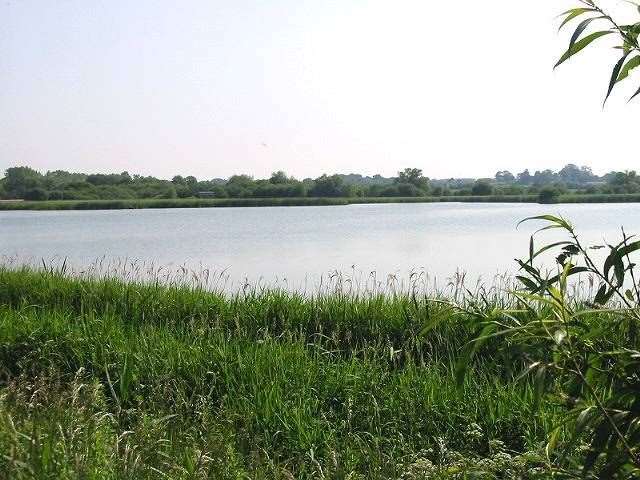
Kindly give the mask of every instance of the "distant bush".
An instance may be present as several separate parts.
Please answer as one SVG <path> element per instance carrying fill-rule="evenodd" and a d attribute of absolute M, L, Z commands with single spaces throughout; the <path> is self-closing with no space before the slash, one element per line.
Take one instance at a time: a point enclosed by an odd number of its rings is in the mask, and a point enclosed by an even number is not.
<path fill-rule="evenodd" d="M 425 193 L 423 191 L 413 184 L 409 183 L 400 183 L 397 185 L 397 189 L 400 196 L 407 197 L 414 197 L 421 196 Z"/>
<path fill-rule="evenodd" d="M 264 198 L 297 197 L 304 197 L 306 193 L 303 185 L 301 182 L 281 183 L 264 182 L 257 187 L 253 193 L 253 197 Z"/>
<path fill-rule="evenodd" d="M 559 199 L 561 193 L 559 189 L 552 186 L 544 187 L 540 190 L 538 195 L 539 203 L 546 204 L 557 203 Z"/>
<path fill-rule="evenodd" d="M 474 183 L 470 194 L 480 196 L 489 195 L 493 195 L 493 186 L 488 182 L 483 180 L 479 180 Z"/>
<path fill-rule="evenodd" d="M 343 179 L 338 175 L 326 176 L 328 175 L 324 175 L 315 180 L 314 185 L 309 191 L 309 195 L 313 197 L 348 197 L 353 196 L 353 186 L 345 184 Z"/>
<path fill-rule="evenodd" d="M 48 200 L 49 196 L 46 190 L 42 188 L 31 188 L 33 189 L 26 190 L 24 194 L 24 199 L 32 201 L 44 201 Z"/>
<path fill-rule="evenodd" d="M 63 192 L 58 190 L 54 190 L 54 191 L 49 192 L 48 197 L 49 200 L 63 200 L 64 198 L 64 194 Z"/>

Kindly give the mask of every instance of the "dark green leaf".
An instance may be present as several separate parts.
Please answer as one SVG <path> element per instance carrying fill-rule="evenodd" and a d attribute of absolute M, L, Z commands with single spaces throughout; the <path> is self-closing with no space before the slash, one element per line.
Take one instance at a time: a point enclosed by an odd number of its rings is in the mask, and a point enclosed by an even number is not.
<path fill-rule="evenodd" d="M 640 241 L 636 241 L 636 242 L 631 243 L 621 248 L 620 247 L 619 253 L 620 257 L 624 257 L 638 250 L 640 250 Z"/>
<path fill-rule="evenodd" d="M 637 56 L 630 59 L 622 69 L 617 80 L 619 82 L 627 78 L 632 70 L 640 66 L 640 56 Z"/>
<path fill-rule="evenodd" d="M 575 8 L 561 14 L 561 16 L 567 15 L 567 16 L 560 25 L 559 30 L 560 30 L 568 23 L 572 20 L 588 12 L 592 12 L 597 10 L 590 8 Z"/>
<path fill-rule="evenodd" d="M 583 432 L 585 428 L 590 422 L 591 414 L 595 407 L 591 406 L 581 411 L 576 420 L 574 430 L 574 435 L 578 436 Z"/>
<path fill-rule="evenodd" d="M 559 217 L 552 215 L 542 215 L 536 216 L 528 217 L 520 221 L 517 225 L 519 227 L 523 223 L 533 220 L 545 220 L 551 223 L 560 228 L 564 228 L 568 230 L 572 230 L 571 225 L 565 220 Z"/>
<path fill-rule="evenodd" d="M 594 299 L 594 303 L 602 305 L 606 302 L 603 301 L 607 293 L 607 286 L 605 285 L 601 285 Z"/>
<path fill-rule="evenodd" d="M 592 470 L 598 457 L 602 454 L 612 432 L 611 427 L 607 419 L 603 419 L 596 428 L 590 449 L 585 459 L 583 468 L 585 474 Z"/>
<path fill-rule="evenodd" d="M 613 33 L 612 31 L 600 31 L 591 34 L 578 41 L 570 48 L 566 51 L 555 65 L 554 68 L 556 68 L 570 58 L 585 48 L 597 39 L 603 36 Z M 640 94 L 640 89 L 637 93 Z"/>
<path fill-rule="evenodd" d="M 529 254 L 529 263 L 531 264 L 533 263 L 534 255 L 534 240 L 533 236 L 530 237 Z"/>
<path fill-rule="evenodd" d="M 539 407 L 545 389 L 546 383 L 546 365 L 540 365 L 537 369 L 534 379 L 534 400 L 535 408 Z"/>
<path fill-rule="evenodd" d="M 624 282 L 624 265 L 622 259 L 623 258 L 618 257 L 614 265 L 614 272 L 617 282 L 617 286 L 622 286 Z"/>
<path fill-rule="evenodd" d="M 604 100 L 603 105 L 605 104 L 610 96 L 613 89 L 618 81 L 619 76 L 622 68 L 630 52 L 627 52 L 622 56 L 613 68 L 607 93 Z"/>
<path fill-rule="evenodd" d="M 556 262 L 563 267 L 567 259 L 567 255 L 566 253 L 562 253 L 556 257 Z"/>
<path fill-rule="evenodd" d="M 486 341 L 492 333 L 496 330 L 496 326 L 493 322 L 484 326 L 482 330 L 475 336 L 476 340 L 468 344 L 460 357 L 456 363 L 455 369 L 456 381 L 459 386 L 463 384 L 464 378 L 467 370 L 477 351 Z"/>
<path fill-rule="evenodd" d="M 521 267 L 521 269 L 525 269 L 524 270 L 535 278 L 538 279 L 540 278 L 539 272 L 532 266 L 520 260 L 516 260 L 517 262 Z"/>
<path fill-rule="evenodd" d="M 607 286 L 603 284 L 600 288 L 594 299 L 594 303 L 604 305 L 609 301 L 615 292 L 614 289 L 607 290 Z"/>
<path fill-rule="evenodd" d="M 595 17 L 589 18 L 581 22 L 577 27 L 572 36 L 570 40 L 569 46 L 569 50 L 571 50 L 577 41 L 580 36 L 589 25 L 591 23 L 596 20 L 605 18 L 607 17 L 602 16 L 598 16 L 600 17 Z"/>
<path fill-rule="evenodd" d="M 580 250 L 577 245 L 572 242 L 566 242 L 569 244 L 562 249 L 569 255 L 576 255 L 580 253 Z"/>
<path fill-rule="evenodd" d="M 557 275 L 547 280 L 547 284 L 551 285 L 555 284 L 562 276 L 566 274 L 566 277 L 568 277 L 579 273 L 588 272 L 590 268 L 584 267 L 572 267 L 568 269 L 562 274 L 558 275 Z"/>
<path fill-rule="evenodd" d="M 609 273 L 611 269 L 615 265 L 617 260 L 619 257 L 619 253 L 617 248 L 611 246 L 611 251 L 609 255 L 606 259 L 603 268 L 603 272 L 606 278 L 609 279 Z"/>
<path fill-rule="evenodd" d="M 533 253 L 532 258 L 534 259 L 544 252 L 549 250 L 555 247 L 565 245 L 570 246 L 568 245 L 573 245 L 573 242 L 567 241 L 561 241 L 559 242 L 553 243 L 545 246 L 538 250 L 537 252 Z"/>
<path fill-rule="evenodd" d="M 520 276 L 516 276 L 517 279 L 522 283 L 523 283 L 528 290 L 534 293 L 540 290 L 540 287 L 534 282 L 528 278 L 526 277 Z"/>
<path fill-rule="evenodd" d="M 622 285 L 624 278 L 624 264 L 623 264 L 621 251 L 616 247 L 611 247 L 611 252 L 605 261 L 603 272 L 606 278 L 609 279 L 609 273 L 612 267 L 614 269 L 614 273 L 618 286 Z"/>

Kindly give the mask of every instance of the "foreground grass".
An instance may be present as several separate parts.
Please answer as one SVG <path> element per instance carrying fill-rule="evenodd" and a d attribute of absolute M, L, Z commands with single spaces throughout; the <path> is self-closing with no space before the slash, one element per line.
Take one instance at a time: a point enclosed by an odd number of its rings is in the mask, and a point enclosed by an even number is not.
<path fill-rule="evenodd" d="M 483 348 L 462 386 L 456 385 L 454 365 L 460 349 L 474 333 L 453 318 L 427 333 L 422 331 L 426 322 L 444 312 L 437 303 L 407 295 L 353 297 L 336 294 L 311 298 L 278 291 L 245 292 L 229 298 L 198 289 L 124 283 L 116 280 L 74 279 L 51 273 L 0 268 L 0 478 L 186 478 L 544 478 L 546 460 L 539 453 L 557 415 L 553 408 L 538 409 L 530 384 L 513 380 L 520 367 L 517 360 L 498 355 L 490 342 Z"/>

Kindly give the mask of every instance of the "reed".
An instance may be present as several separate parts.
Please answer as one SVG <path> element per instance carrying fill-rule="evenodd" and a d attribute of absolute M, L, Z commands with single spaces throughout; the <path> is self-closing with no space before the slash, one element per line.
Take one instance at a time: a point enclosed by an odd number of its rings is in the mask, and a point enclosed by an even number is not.
<path fill-rule="evenodd" d="M 3 382 L 0 388 L 0 473 L 5 478 L 307 478 L 428 478 L 425 473 L 451 479 L 450 472 L 475 471 L 497 472 L 501 469 L 544 471 L 544 460 L 536 454 L 555 420 L 555 408 L 536 409 L 530 384 L 513 380 L 517 366 L 507 363 L 494 345 L 486 344 L 462 386 L 456 384 L 454 366 L 459 351 L 473 334 L 467 322 L 452 318 L 427 333 L 423 327 L 448 311 L 440 303 L 408 293 L 355 295 L 333 293 L 311 296 L 272 290 L 243 290 L 234 295 L 212 293 L 200 287 L 133 282 L 110 278 L 75 278 L 58 271 L 0 268 L 0 362 Z"/>
<path fill-rule="evenodd" d="M 10 201 L 0 202 L 0 211 L 23 210 L 103 210 L 126 209 L 169 208 L 200 208 L 299 206 L 341 206 L 355 204 L 418 203 L 444 203 L 448 202 L 469 203 L 539 203 L 538 195 L 488 195 L 484 196 L 399 197 L 371 197 L 327 198 L 277 198 L 199 199 L 195 198 L 181 199 L 134 199 L 112 200 L 72 200 L 50 201 Z M 636 202 L 640 201 L 640 195 L 628 194 L 596 194 L 582 195 L 572 194 L 559 196 L 558 203 L 587 203 Z"/>

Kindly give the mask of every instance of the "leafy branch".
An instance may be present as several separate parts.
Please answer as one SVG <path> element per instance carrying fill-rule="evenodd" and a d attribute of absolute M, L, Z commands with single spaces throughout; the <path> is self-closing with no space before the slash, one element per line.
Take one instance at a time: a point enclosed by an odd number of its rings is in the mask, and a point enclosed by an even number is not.
<path fill-rule="evenodd" d="M 575 458 L 583 441 L 588 443 L 586 454 L 579 460 L 580 476 L 587 477 L 596 472 L 597 478 L 637 478 L 640 474 L 640 353 L 637 330 L 640 319 L 640 288 L 637 283 L 632 256 L 640 251 L 640 243 L 622 231 L 622 240 L 616 245 L 585 246 L 570 223 L 563 218 L 551 215 L 543 215 L 523 220 L 547 223 L 530 238 L 528 258 L 517 260 L 521 271 L 517 277 L 523 288 L 509 292 L 514 301 L 512 308 L 498 309 L 470 302 L 468 306 L 456 308 L 478 333 L 463 351 L 458 363 L 458 380 L 462 379 L 473 358 L 488 341 L 496 341 L 507 353 L 515 347 L 519 353 L 512 362 L 523 366 L 522 378 L 530 378 L 537 404 L 547 397 L 566 408 L 563 420 L 548 438 L 547 454 L 553 470 L 567 472 L 567 456 Z M 569 293 L 571 276 L 588 275 L 598 281 L 597 291 L 589 300 L 581 301 Z M 568 234 L 566 239 L 536 248 L 535 237 L 546 230 L 560 230 Z M 537 264 L 543 255 L 555 258 L 557 274 L 546 273 Z M 593 251 L 608 249 L 608 255 L 600 263 L 593 255 Z"/>
<path fill-rule="evenodd" d="M 562 19 L 560 30 L 575 20 L 581 19 L 570 39 L 568 48 L 553 67 L 556 68 L 600 38 L 609 35 L 613 34 L 619 37 L 621 43 L 614 48 L 621 51 L 622 55 L 613 67 L 604 103 L 607 101 L 616 85 L 629 77 L 633 70 L 640 66 L 640 22 L 632 24 L 620 24 L 593 0 L 579 0 L 583 6 L 567 10 L 560 15 Z M 605 23 L 609 27 L 590 33 L 586 33 L 590 26 L 597 23 Z M 636 7 L 640 14 L 640 4 L 628 0 L 624 1 Z M 629 102 L 640 94 L 640 87 L 630 98 Z"/>

